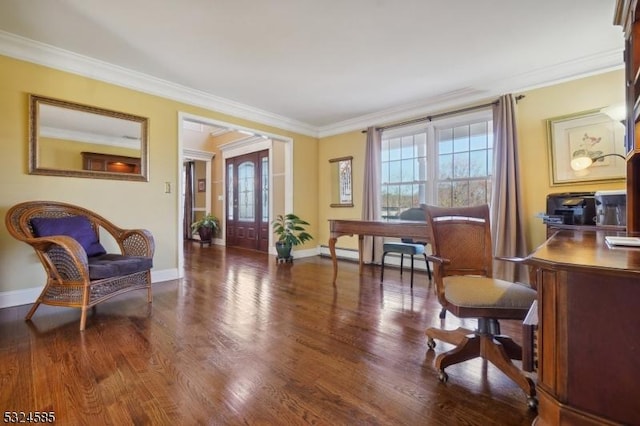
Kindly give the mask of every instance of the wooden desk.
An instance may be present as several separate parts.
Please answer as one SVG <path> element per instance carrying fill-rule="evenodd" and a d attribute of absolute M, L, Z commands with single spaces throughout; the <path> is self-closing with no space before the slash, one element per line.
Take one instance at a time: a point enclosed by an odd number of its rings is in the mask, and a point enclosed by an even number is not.
<path fill-rule="evenodd" d="M 529 256 L 528 261 L 536 269 L 538 293 L 538 373 L 537 392 L 539 403 L 536 426 L 563 425 L 640 424 L 640 316 L 637 312 L 640 302 L 640 248 L 623 248 L 609 249 L 603 240 L 606 234 L 625 235 L 614 231 L 575 231 L 561 230 Z"/>
<path fill-rule="evenodd" d="M 404 238 L 412 238 L 421 241 L 428 241 L 428 235 L 426 222 L 406 221 L 395 220 L 391 221 L 340 220 L 334 219 L 329 219 L 330 230 L 329 247 L 333 265 L 333 283 L 335 284 L 337 277 L 337 261 L 335 249 L 336 241 L 338 237 L 347 235 L 348 236 L 358 235 L 359 267 L 360 274 L 362 274 L 363 264 L 363 256 L 362 247 L 364 236 L 374 236 Z"/>

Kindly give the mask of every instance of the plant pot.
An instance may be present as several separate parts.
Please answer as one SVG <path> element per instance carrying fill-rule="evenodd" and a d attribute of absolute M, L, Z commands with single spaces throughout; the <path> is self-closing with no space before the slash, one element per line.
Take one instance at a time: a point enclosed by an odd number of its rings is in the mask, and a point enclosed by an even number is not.
<path fill-rule="evenodd" d="M 213 234 L 213 229 L 209 227 L 200 227 L 199 229 L 198 227 L 198 232 L 200 239 L 200 241 L 205 242 L 211 242 Z"/>
<path fill-rule="evenodd" d="M 283 243 L 279 242 L 276 242 L 275 247 L 276 247 L 277 255 L 278 259 L 289 259 L 291 256 L 291 249 L 292 249 L 291 245 L 287 245 Z"/>

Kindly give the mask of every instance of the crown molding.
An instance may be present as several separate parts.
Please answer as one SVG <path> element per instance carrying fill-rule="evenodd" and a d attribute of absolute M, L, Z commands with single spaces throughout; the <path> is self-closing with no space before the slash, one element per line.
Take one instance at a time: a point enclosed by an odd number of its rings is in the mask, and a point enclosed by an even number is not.
<path fill-rule="evenodd" d="M 134 90 L 223 113 L 238 118 L 244 119 L 313 137 L 318 137 L 318 128 L 311 125 L 204 92 L 105 62 L 0 30 L 0 54 L 6 56 L 90 78 Z"/>
<path fill-rule="evenodd" d="M 0 30 L 0 54 L 7 56 L 139 91 L 263 124 L 317 138 L 321 138 L 396 122 L 476 103 L 508 93 L 518 93 L 618 69 L 624 66 L 623 49 L 611 50 L 518 75 L 487 82 L 478 82 L 477 87 L 467 88 L 425 99 L 420 102 L 384 110 L 325 126 L 318 127 L 174 83 L 55 47 Z"/>
<path fill-rule="evenodd" d="M 553 66 L 534 70 L 522 74 L 487 82 L 478 82 L 475 88 L 467 88 L 432 97 L 410 105 L 406 105 L 373 113 L 319 128 L 318 133 L 319 138 L 365 129 L 370 126 L 378 126 L 406 120 L 417 117 L 471 105 L 499 97 L 507 93 L 518 93 L 604 73 L 624 67 L 623 49 L 615 49 L 557 64 Z"/>

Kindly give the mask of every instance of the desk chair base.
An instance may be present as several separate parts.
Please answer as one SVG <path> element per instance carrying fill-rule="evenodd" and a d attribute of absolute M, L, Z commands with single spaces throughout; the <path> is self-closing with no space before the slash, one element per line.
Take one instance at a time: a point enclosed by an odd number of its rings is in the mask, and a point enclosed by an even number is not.
<path fill-rule="evenodd" d="M 444 370 L 448 366 L 479 357 L 490 362 L 515 382 L 526 393 L 528 406 L 532 409 L 537 408 L 537 402 L 535 390 L 535 385 L 531 379 L 524 374 L 511 360 L 522 360 L 522 348 L 509 337 L 494 333 L 499 333 L 499 326 L 497 320 L 485 319 L 479 319 L 479 330 L 473 331 L 463 328 L 459 328 L 455 330 L 444 330 L 437 328 L 430 328 L 426 330 L 428 349 L 435 349 L 435 339 L 455 345 L 456 347 L 437 356 L 435 363 L 436 368 L 439 372 L 439 379 L 443 382 L 448 381 L 448 376 Z"/>

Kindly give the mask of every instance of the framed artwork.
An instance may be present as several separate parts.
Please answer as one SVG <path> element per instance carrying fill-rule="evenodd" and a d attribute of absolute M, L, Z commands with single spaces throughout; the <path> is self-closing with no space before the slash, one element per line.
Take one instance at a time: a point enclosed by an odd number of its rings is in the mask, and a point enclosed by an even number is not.
<path fill-rule="evenodd" d="M 597 159 L 596 158 L 609 154 L 618 154 L 623 157 L 625 153 L 624 138 L 625 128 L 622 123 L 614 120 L 599 110 L 592 110 L 569 115 L 551 118 L 547 120 L 548 143 L 550 163 L 550 177 L 552 186 L 577 183 L 613 180 L 624 180 L 626 173 L 626 163 L 624 159 L 613 155 Z M 582 156 L 587 156 L 595 160 L 591 166 L 583 170 L 576 171 L 571 168 L 571 160 Z"/>
<path fill-rule="evenodd" d="M 198 192 L 205 192 L 206 190 L 206 179 L 198 179 L 197 182 L 197 188 Z"/>
<path fill-rule="evenodd" d="M 331 177 L 331 207 L 353 207 L 352 180 L 352 161 L 353 157 L 349 156 L 329 160 L 331 171 L 330 173 Z"/>

